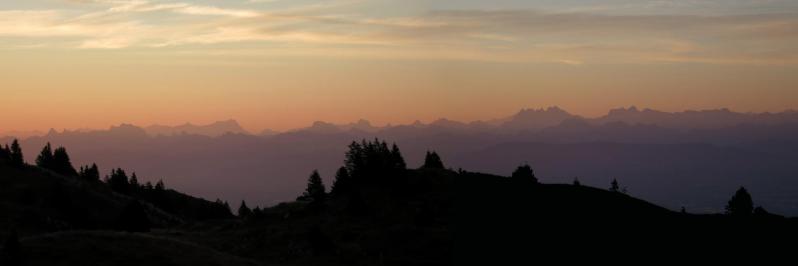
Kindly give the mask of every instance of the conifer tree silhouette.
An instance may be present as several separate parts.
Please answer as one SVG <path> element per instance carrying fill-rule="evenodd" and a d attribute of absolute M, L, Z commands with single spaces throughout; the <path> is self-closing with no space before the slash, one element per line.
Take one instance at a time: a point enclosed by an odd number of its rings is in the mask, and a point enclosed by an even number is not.
<path fill-rule="evenodd" d="M 126 175 L 125 171 L 120 168 L 111 171 L 111 175 L 107 178 L 107 182 L 111 189 L 123 194 L 127 194 L 131 191 L 129 190 L 130 185 L 128 180 L 128 176 Z"/>
<path fill-rule="evenodd" d="M 395 143 L 392 145 L 391 152 L 391 160 L 393 165 L 395 169 L 400 170 L 405 170 L 406 168 L 406 163 L 397 145 Z"/>
<path fill-rule="evenodd" d="M 325 200 L 326 196 L 326 189 L 320 176 L 317 170 L 314 170 L 312 174 L 310 175 L 306 189 L 302 196 L 300 198 L 305 200 L 309 200 L 315 203 L 321 203 Z"/>
<path fill-rule="evenodd" d="M 241 218 L 248 218 L 252 214 L 252 210 L 247 206 L 245 201 L 242 200 L 241 204 L 238 210 L 238 217 Z"/>
<path fill-rule="evenodd" d="M 335 179 L 333 185 L 332 184 L 330 195 L 339 195 L 344 194 L 350 192 L 353 188 L 353 183 L 348 171 L 345 167 L 340 167 L 336 173 Z"/>
<path fill-rule="evenodd" d="M 369 182 L 386 180 L 399 175 L 403 174 L 406 169 L 406 164 L 397 145 L 389 148 L 386 142 L 376 139 L 373 141 L 366 141 L 365 139 L 360 142 L 353 141 L 349 146 L 349 150 L 346 153 L 345 166 L 349 175 L 353 179 L 355 183 Z"/>
<path fill-rule="evenodd" d="M 437 169 L 443 169 L 445 168 L 443 163 L 439 155 L 435 151 L 429 152 L 431 151 L 427 151 L 425 158 L 424 164 L 423 164 L 422 168 Z"/>
<path fill-rule="evenodd" d="M 17 167 L 21 167 L 25 165 L 25 163 L 23 153 L 19 143 L 17 139 L 14 139 L 11 146 L 9 150 L 10 152 L 10 161 L 11 165 Z"/>
<path fill-rule="evenodd" d="M 160 180 L 155 184 L 154 189 L 157 191 L 164 191 L 165 189 L 165 185 L 162 179 L 158 179 Z"/>
<path fill-rule="evenodd" d="M 138 178 L 135 172 L 133 172 L 129 180 L 129 184 L 131 192 L 135 192 L 136 193 L 141 189 L 141 185 L 139 183 Z"/>
<path fill-rule="evenodd" d="M 10 162 L 10 155 L 11 153 L 9 148 L 7 144 L 3 147 L 4 146 L 0 146 L 0 164 L 9 164 Z"/>
<path fill-rule="evenodd" d="M 53 156 L 54 158 L 53 152 L 51 146 L 52 145 L 48 142 L 43 148 L 39 155 L 37 157 L 35 162 L 38 167 L 46 169 L 53 170 L 54 160 Z"/>
<path fill-rule="evenodd" d="M 614 192 L 621 192 L 617 179 L 613 179 L 611 183 L 611 185 L 609 191 Z"/>
<path fill-rule="evenodd" d="M 82 166 L 79 171 L 78 176 L 84 179 L 85 180 L 93 182 L 95 181 L 99 181 L 100 177 L 99 169 L 98 168 L 96 164 L 92 164 L 91 166 Z"/>
<path fill-rule="evenodd" d="M 63 147 L 56 148 L 53 153 L 51 169 L 57 173 L 67 176 L 77 176 L 77 172 L 71 162 L 71 160 L 65 148 Z"/>

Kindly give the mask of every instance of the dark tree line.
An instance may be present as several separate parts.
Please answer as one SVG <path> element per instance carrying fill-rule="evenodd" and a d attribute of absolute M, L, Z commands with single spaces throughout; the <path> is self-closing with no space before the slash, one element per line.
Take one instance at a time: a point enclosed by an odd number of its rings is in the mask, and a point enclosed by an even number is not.
<path fill-rule="evenodd" d="M 87 181 L 94 182 L 100 181 L 100 173 L 98 168 L 96 164 L 92 164 L 91 166 L 81 166 L 78 175 L 80 177 Z"/>

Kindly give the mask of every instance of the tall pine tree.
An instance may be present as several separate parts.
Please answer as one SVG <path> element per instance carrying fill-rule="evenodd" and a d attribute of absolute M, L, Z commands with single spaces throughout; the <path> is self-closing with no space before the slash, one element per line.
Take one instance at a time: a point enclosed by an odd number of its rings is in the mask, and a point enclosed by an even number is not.
<path fill-rule="evenodd" d="M 239 218 L 245 218 L 249 217 L 252 213 L 252 210 L 247 206 L 245 201 L 242 200 L 241 204 L 238 210 L 238 214 Z"/>
<path fill-rule="evenodd" d="M 439 155 L 434 151 L 430 152 L 431 151 L 427 151 L 425 158 L 424 164 L 423 164 L 422 168 L 437 169 L 443 169 L 445 168 Z"/>
<path fill-rule="evenodd" d="M 25 165 L 25 163 L 23 153 L 19 143 L 17 139 L 14 139 L 10 148 L 10 161 L 11 165 L 18 167 L 21 167 Z"/>
<path fill-rule="evenodd" d="M 111 171 L 111 175 L 107 178 L 107 182 L 111 189 L 117 192 L 124 194 L 128 194 L 130 191 L 130 186 L 129 182 L 128 177 L 125 172 L 125 171 L 120 168 Z"/>
<path fill-rule="evenodd" d="M 53 153 L 52 160 L 52 164 L 50 169 L 60 174 L 67 176 L 77 176 L 77 172 L 71 162 L 69 155 L 64 147 L 60 147 L 55 149 Z"/>
<path fill-rule="evenodd" d="M 37 157 L 35 162 L 38 167 L 46 169 L 53 170 L 54 161 L 53 158 L 53 152 L 51 146 L 52 145 L 48 142 L 43 148 L 39 155 Z"/>
<path fill-rule="evenodd" d="M 310 175 L 306 189 L 306 190 L 300 198 L 305 200 L 309 200 L 315 203 L 320 203 L 324 201 L 326 197 L 326 189 L 320 176 L 317 170 L 314 170 L 312 174 Z"/>

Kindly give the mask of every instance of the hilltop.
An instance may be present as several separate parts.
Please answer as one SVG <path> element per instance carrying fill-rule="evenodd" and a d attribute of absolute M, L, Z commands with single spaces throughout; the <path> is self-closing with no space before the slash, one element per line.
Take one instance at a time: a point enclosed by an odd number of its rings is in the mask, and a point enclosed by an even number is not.
<path fill-rule="evenodd" d="M 798 221 L 768 212 L 763 207 L 755 205 L 749 193 L 742 188 L 729 200 L 726 214 L 692 214 L 685 210 L 677 212 L 628 195 L 624 184 L 614 181 L 605 189 L 587 186 L 576 180 L 571 184 L 543 184 L 529 165 L 518 166 L 510 177 L 448 169 L 437 151 L 427 151 L 422 167 L 408 167 L 398 146 L 376 140 L 351 143 L 331 186 L 327 186 L 316 170 L 309 176 L 305 192 L 295 200 L 270 207 L 249 207 L 243 202 L 234 218 L 225 203 L 206 201 L 163 188 L 163 183 L 139 185 L 121 169 L 115 169 L 103 182 L 86 178 L 96 167 L 81 167 L 77 176 L 64 175 L 47 168 L 10 164 L 4 159 L 0 168 L 0 211 L 6 214 L 3 227 L 17 232 L 21 237 L 8 237 L 3 248 L 2 259 L 34 265 L 114 264 L 122 265 L 478 265 L 488 263 L 531 262 L 538 258 L 561 256 L 565 253 L 598 254 L 617 248 L 650 252 L 654 249 L 673 250 L 667 243 L 678 240 L 684 247 L 726 247 L 731 244 L 752 249 L 757 245 L 798 236 Z M 604 244 L 607 239 L 624 240 L 609 246 Z M 534 257 L 525 256 L 531 249 L 539 253 Z"/>

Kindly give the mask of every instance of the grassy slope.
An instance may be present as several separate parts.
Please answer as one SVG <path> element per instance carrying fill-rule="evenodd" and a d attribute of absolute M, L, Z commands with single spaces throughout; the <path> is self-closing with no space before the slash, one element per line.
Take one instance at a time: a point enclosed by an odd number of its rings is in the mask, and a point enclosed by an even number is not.
<path fill-rule="evenodd" d="M 28 235 L 59 230 L 82 229 L 103 229 L 112 228 L 121 211 L 132 198 L 113 192 L 103 184 L 81 180 L 75 177 L 67 177 L 58 175 L 52 172 L 29 166 L 21 169 L 5 166 L 0 166 L 0 211 L 4 214 L 0 220 L 0 234 L 7 230 L 16 230 L 23 235 Z M 145 203 L 149 218 L 156 226 L 165 226 L 182 222 L 179 218 Z"/>
<path fill-rule="evenodd" d="M 140 265 L 165 266 L 191 265 L 196 266 L 232 266 L 259 265 L 253 262 L 228 255 L 195 244 L 162 237 L 157 237 L 147 234 L 136 234 L 115 232 L 81 231 L 71 231 L 44 235 L 23 239 L 21 243 L 24 248 L 25 265 L 33 266 L 42 265 L 52 266 L 65 265 L 93 265 L 136 266 Z"/>
<path fill-rule="evenodd" d="M 623 194 L 589 187 L 566 185 L 537 185 L 491 175 L 426 169 L 408 171 L 407 177 L 387 185 L 367 185 L 360 190 L 359 201 L 351 197 L 334 197 L 323 208 L 316 209 L 303 202 L 286 203 L 267 209 L 262 217 L 246 220 L 221 220 L 184 224 L 180 229 L 156 232 L 159 237 L 101 232 L 71 232 L 24 239 L 23 246 L 37 265 L 53 265 L 60 254 L 74 253 L 79 255 L 65 255 L 67 261 L 97 261 L 103 264 L 136 265 L 154 261 L 166 265 L 239 265 L 239 261 L 214 252 L 202 246 L 262 262 L 292 265 L 434 265 L 488 263 L 528 259 L 531 251 L 547 254 L 576 250 L 581 252 L 621 248 L 660 247 L 675 240 L 692 247 L 738 241 L 729 237 L 751 237 L 745 232 L 756 232 L 756 235 L 786 237 L 795 236 L 795 222 L 775 216 L 741 222 L 733 221 L 724 216 L 680 214 Z M 0 168 L 0 201 L 5 211 L 24 218 L 27 226 L 38 228 L 32 220 L 51 224 L 50 217 L 58 217 L 57 210 L 42 203 L 53 180 L 75 196 L 74 203 L 86 204 L 88 213 L 102 218 L 105 211 L 113 211 L 125 198 L 104 188 L 39 172 L 35 169 L 17 170 Z M 189 244 L 169 239 L 178 239 L 197 244 Z M 93 248 L 103 252 L 85 253 Z M 112 262 L 116 257 L 129 259 Z"/>

